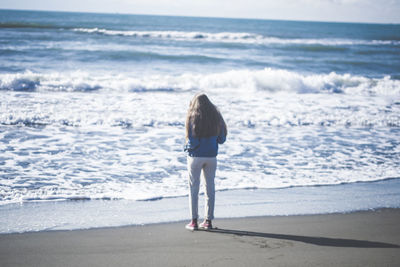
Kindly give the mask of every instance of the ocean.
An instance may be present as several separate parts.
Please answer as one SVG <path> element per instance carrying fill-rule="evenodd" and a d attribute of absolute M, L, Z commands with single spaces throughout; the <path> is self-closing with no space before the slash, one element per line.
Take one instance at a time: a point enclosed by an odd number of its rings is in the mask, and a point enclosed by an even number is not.
<path fill-rule="evenodd" d="M 400 25 L 314 22 L 108 14 L 0 10 L 0 233 L 104 227 L 189 220 L 186 155 L 183 151 L 185 115 L 191 98 L 198 92 L 205 92 L 219 108 L 227 123 L 229 134 L 226 143 L 219 148 L 216 184 L 216 218 L 348 212 L 359 210 L 400 207 Z"/>

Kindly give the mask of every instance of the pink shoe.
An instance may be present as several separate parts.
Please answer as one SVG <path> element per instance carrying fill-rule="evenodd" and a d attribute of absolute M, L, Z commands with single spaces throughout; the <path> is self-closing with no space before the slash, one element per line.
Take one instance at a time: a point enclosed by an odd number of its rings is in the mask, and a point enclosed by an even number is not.
<path fill-rule="evenodd" d="M 200 228 L 203 229 L 207 230 L 212 229 L 212 224 L 211 220 L 203 220 L 205 221 L 200 224 Z"/>
<path fill-rule="evenodd" d="M 188 224 L 184 227 L 187 229 L 193 231 L 198 229 L 198 227 L 197 220 L 192 220 L 191 223 Z"/>

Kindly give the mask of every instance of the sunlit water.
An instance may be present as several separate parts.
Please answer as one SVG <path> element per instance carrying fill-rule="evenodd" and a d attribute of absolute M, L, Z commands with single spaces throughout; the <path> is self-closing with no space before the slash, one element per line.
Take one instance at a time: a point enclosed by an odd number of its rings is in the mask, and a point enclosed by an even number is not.
<path fill-rule="evenodd" d="M 24 227 L 14 227 L 10 219 L 22 209 L 26 212 L 41 201 L 91 200 L 94 204 L 85 204 L 85 209 L 93 211 L 98 208 L 97 200 L 112 206 L 124 203 L 146 203 L 140 213 L 146 220 L 128 219 L 114 222 L 112 226 L 133 223 L 145 223 L 174 220 L 172 213 L 161 218 L 150 212 L 154 206 L 167 207 L 166 199 L 180 202 L 187 194 L 186 156 L 183 151 L 185 114 L 190 100 L 197 91 L 206 92 L 220 109 L 228 125 L 229 135 L 226 143 L 220 147 L 216 185 L 221 202 L 255 198 L 279 188 L 290 188 L 378 181 L 393 181 L 400 177 L 400 27 L 396 25 L 380 25 L 188 18 L 169 17 L 9 11 L 3 10 L 0 17 L 0 181 L 0 206 L 9 219 L 0 219 L 4 226 L 1 232 L 48 229 L 31 227 L 28 222 Z M 366 206 L 355 204 L 347 209 L 342 205 L 317 212 L 347 211 L 359 209 L 400 206 L 399 199 L 390 197 L 382 202 L 378 196 Z M 238 212 L 241 216 L 277 214 L 273 212 L 254 210 L 249 213 Z M 292 214 L 294 205 L 286 205 L 281 214 Z M 94 221 L 81 227 L 102 226 Z M 315 198 L 310 207 L 324 200 Z M 220 216 L 231 216 L 233 207 L 227 214 Z M 311 200 L 312 190 L 306 190 Z M 157 200 L 149 202 L 137 202 L 141 200 Z"/>

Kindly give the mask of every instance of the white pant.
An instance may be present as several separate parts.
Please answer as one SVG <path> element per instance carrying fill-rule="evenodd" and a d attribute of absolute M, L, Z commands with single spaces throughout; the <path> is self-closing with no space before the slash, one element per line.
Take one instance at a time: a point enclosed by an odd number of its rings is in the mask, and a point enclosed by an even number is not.
<path fill-rule="evenodd" d="M 189 181 L 190 195 L 189 193 L 190 210 L 192 219 L 198 219 L 198 198 L 200 182 L 200 176 L 202 169 L 205 183 L 205 219 L 210 220 L 214 219 L 215 192 L 215 185 L 214 181 L 216 170 L 217 165 L 217 161 L 216 157 L 193 157 L 187 156 L 187 164 L 189 176 Z"/>

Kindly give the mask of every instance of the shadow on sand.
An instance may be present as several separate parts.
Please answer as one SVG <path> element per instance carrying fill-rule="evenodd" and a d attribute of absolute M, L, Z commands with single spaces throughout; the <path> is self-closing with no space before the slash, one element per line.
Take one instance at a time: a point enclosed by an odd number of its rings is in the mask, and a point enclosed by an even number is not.
<path fill-rule="evenodd" d="M 296 241 L 316 245 L 323 246 L 342 247 L 365 248 L 400 248 L 400 246 L 395 244 L 386 243 L 380 242 L 359 240 L 349 239 L 329 238 L 323 237 L 301 236 L 297 235 L 277 234 L 245 231 L 226 229 L 215 228 L 207 230 L 202 230 L 212 233 L 228 234 L 240 236 L 251 236 L 267 238 L 280 239 L 285 240 Z"/>

